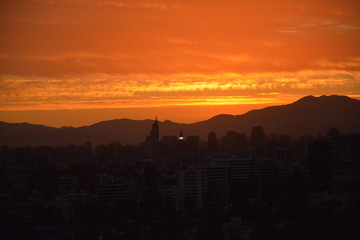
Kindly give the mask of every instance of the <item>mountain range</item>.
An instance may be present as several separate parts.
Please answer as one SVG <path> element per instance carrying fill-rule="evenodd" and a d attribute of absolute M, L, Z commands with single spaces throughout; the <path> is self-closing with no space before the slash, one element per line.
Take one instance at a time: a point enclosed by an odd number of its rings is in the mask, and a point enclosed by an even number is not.
<path fill-rule="evenodd" d="M 223 136 L 229 131 L 245 132 L 249 137 L 252 126 L 263 126 L 266 133 L 286 134 L 295 137 L 311 134 L 315 135 L 320 134 L 325 134 L 328 128 L 333 127 L 337 127 L 343 134 L 354 133 L 360 133 L 360 100 L 353 99 L 346 96 L 331 95 L 318 97 L 308 96 L 302 98 L 290 104 L 286 105 L 268 107 L 261 109 L 253 110 L 241 115 L 233 115 L 221 114 L 207 120 L 189 124 L 177 123 L 169 120 L 159 121 L 160 136 L 171 135 L 178 135 L 181 128 L 186 138 L 187 135 L 199 135 L 201 139 L 207 139 L 208 133 L 212 131 L 216 133 L 219 138 Z M 74 144 L 82 144 L 86 141 L 90 141 L 95 145 L 112 143 L 110 142 L 118 141 L 123 144 L 136 144 L 144 141 L 146 137 L 150 132 L 152 124 L 155 120 L 144 120 L 114 119 L 116 120 L 103 121 L 89 126 L 77 127 L 64 127 L 58 128 L 26 123 L 14 123 L 0 122 L 0 145 L 7 145 L 11 147 L 23 146 L 27 145 L 32 146 L 48 145 L 52 146 Z"/>

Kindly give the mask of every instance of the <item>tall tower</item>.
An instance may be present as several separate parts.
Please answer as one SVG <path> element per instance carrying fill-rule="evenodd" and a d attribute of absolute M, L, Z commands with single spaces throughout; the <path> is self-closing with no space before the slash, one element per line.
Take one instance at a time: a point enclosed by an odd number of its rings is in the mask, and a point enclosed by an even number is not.
<path fill-rule="evenodd" d="M 178 140 L 179 139 L 181 141 L 185 140 L 184 139 L 184 137 L 182 129 L 180 129 L 179 136 Z"/>
<path fill-rule="evenodd" d="M 155 121 L 152 125 L 152 127 L 150 135 L 150 140 L 152 143 L 159 142 L 159 129 L 157 117 L 156 115 Z"/>

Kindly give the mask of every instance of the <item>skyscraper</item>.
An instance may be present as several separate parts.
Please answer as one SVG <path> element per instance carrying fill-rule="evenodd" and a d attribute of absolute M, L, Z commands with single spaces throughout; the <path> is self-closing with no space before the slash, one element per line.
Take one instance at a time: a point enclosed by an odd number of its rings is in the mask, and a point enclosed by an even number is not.
<path fill-rule="evenodd" d="M 208 205 L 212 205 L 213 206 L 219 204 L 224 207 L 228 205 L 229 197 L 228 174 L 229 170 L 227 165 L 214 165 L 193 166 L 179 170 L 179 185 L 180 191 L 184 196 L 184 203 L 186 208 L 191 209 L 201 209 Z"/>
<path fill-rule="evenodd" d="M 257 147 L 264 146 L 266 142 L 266 136 L 264 130 L 262 126 L 255 126 L 257 127 L 253 127 L 251 133 L 251 140 L 253 145 Z"/>
<path fill-rule="evenodd" d="M 155 142 L 159 142 L 159 129 L 157 117 L 156 115 L 155 121 L 152 125 L 152 127 L 150 135 L 150 142 L 155 143 Z"/>
<path fill-rule="evenodd" d="M 208 136 L 208 147 L 209 151 L 214 151 L 218 150 L 219 143 L 217 139 L 217 137 L 215 133 L 216 132 L 210 132 Z"/>

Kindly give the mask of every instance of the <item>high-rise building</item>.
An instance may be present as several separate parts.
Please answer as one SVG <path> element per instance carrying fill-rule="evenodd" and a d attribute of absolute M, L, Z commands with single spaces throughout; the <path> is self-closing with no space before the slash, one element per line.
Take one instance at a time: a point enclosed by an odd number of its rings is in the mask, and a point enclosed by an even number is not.
<path fill-rule="evenodd" d="M 184 209 L 184 199 L 183 192 L 180 191 L 180 187 L 177 185 L 168 185 L 163 188 L 163 198 L 164 204 L 171 206 L 174 210 L 179 211 L 183 211 Z"/>
<path fill-rule="evenodd" d="M 239 157 L 235 155 L 233 157 L 220 159 L 215 160 L 215 164 L 220 166 L 224 166 L 225 165 L 229 167 L 229 180 L 230 184 L 235 183 L 246 183 L 250 178 L 254 176 L 255 172 L 255 166 L 254 159 L 253 159 L 249 156 Z"/>
<path fill-rule="evenodd" d="M 103 173 L 98 176 L 97 181 L 97 205 L 102 208 L 113 209 L 114 209 L 117 204 L 123 202 L 125 202 L 127 197 L 127 185 L 126 181 L 122 178 L 114 176 L 111 174 L 105 173 Z"/>
<path fill-rule="evenodd" d="M 184 140 L 184 135 L 182 129 L 181 129 L 179 133 L 179 140 L 182 141 Z"/>
<path fill-rule="evenodd" d="M 238 152 L 245 148 L 247 144 L 246 136 L 245 133 L 238 133 L 235 131 L 229 131 L 226 135 L 222 137 L 221 142 L 222 146 L 227 153 L 233 153 L 233 154 Z"/>
<path fill-rule="evenodd" d="M 262 126 L 255 126 L 257 127 L 253 127 L 251 133 L 251 141 L 253 145 L 253 146 L 260 147 L 264 146 L 266 142 L 267 138 L 265 134 L 265 132 Z"/>
<path fill-rule="evenodd" d="M 224 207 L 228 206 L 229 200 L 229 170 L 228 166 L 224 166 L 212 164 L 207 165 L 205 169 L 207 178 L 207 188 L 206 205 L 213 207 L 217 206 Z"/>
<path fill-rule="evenodd" d="M 218 139 L 217 141 L 217 137 L 215 133 L 216 132 L 210 132 L 208 136 L 208 147 L 209 151 L 214 151 L 218 150 L 219 144 Z"/>
<path fill-rule="evenodd" d="M 255 227 L 254 223 L 250 222 L 243 222 L 242 218 L 240 217 L 232 217 L 229 222 L 223 224 L 224 238 L 224 239 L 228 240 L 235 239 L 244 240 L 248 240 L 252 239 L 253 234 Z"/>
<path fill-rule="evenodd" d="M 263 199 L 269 199 L 274 197 L 277 195 L 279 188 L 279 177 L 276 164 L 273 160 L 274 159 L 262 159 L 257 165 L 257 181 L 258 181 L 257 185 L 258 197 L 262 198 Z"/>
<path fill-rule="evenodd" d="M 209 205 L 219 205 L 225 207 L 228 203 L 228 196 L 229 192 L 228 183 L 228 166 L 210 165 L 204 165 L 202 166 L 195 166 L 180 170 L 179 175 L 179 185 L 181 193 L 183 194 L 185 199 L 184 202 L 186 208 L 190 208 L 201 209 Z"/>
<path fill-rule="evenodd" d="M 199 149 L 200 143 L 200 137 L 198 136 L 187 136 L 186 139 L 186 146 L 188 150 L 195 150 Z"/>
<path fill-rule="evenodd" d="M 91 141 L 86 141 L 84 144 L 85 153 L 86 157 L 89 157 L 87 158 L 91 157 L 92 151 L 92 146 Z"/>
<path fill-rule="evenodd" d="M 199 209 L 203 208 L 205 199 L 206 191 L 206 176 L 202 168 L 196 167 L 185 169 L 180 170 L 179 174 L 179 178 L 180 190 L 184 195 L 184 200 L 185 208 L 192 208 Z"/>
<path fill-rule="evenodd" d="M 75 190 L 74 189 L 77 184 L 77 179 L 74 177 L 70 175 L 61 175 L 58 180 L 57 186 L 58 190 L 58 195 L 60 196 L 64 194 L 65 194 L 71 190 Z"/>
<path fill-rule="evenodd" d="M 155 121 L 152 125 L 152 127 L 150 135 L 150 142 L 153 143 L 159 142 L 159 127 L 157 117 L 156 115 Z"/>
<path fill-rule="evenodd" d="M 335 127 L 331 127 L 333 128 L 329 128 L 326 135 L 327 137 L 327 138 L 331 139 L 335 139 L 334 138 L 339 136 L 340 134 L 339 130 Z"/>

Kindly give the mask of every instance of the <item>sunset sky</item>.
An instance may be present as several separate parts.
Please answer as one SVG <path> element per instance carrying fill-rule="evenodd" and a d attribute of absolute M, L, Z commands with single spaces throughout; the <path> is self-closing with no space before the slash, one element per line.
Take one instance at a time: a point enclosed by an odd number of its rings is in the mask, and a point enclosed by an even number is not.
<path fill-rule="evenodd" d="M 98 121 L 119 118 L 146 119 L 158 115 L 160 120 L 168 119 L 179 122 L 192 122 L 204 120 L 220 113 L 239 114 L 255 108 L 290 103 L 306 95 L 347 95 L 360 100 L 360 0 L 274 0 L 270 1 L 260 0 L 93 0 L 1 0 L 0 5 L 0 121 L 26 122 L 58 126 L 68 125 L 77 126 L 92 124 Z"/>

